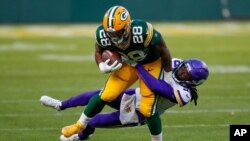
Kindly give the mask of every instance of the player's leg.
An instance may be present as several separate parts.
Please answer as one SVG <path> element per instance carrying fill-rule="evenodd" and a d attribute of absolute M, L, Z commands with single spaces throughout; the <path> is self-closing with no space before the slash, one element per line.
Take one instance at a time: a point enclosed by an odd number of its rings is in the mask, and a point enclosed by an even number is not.
<path fill-rule="evenodd" d="M 63 135 L 60 136 L 60 141 L 75 141 L 86 140 L 90 138 L 91 138 L 91 137 L 94 133 L 95 132 L 95 128 L 94 128 L 87 126 L 86 129 L 81 132 L 80 132 L 77 134 L 75 134 L 69 137 L 66 137 Z"/>
<path fill-rule="evenodd" d="M 79 132 L 86 128 L 86 126 L 91 118 L 93 117 L 100 112 L 101 112 L 106 103 L 112 101 L 118 97 L 120 93 L 132 85 L 138 78 L 136 74 L 136 69 L 128 65 L 124 64 L 122 68 L 119 70 L 112 72 L 104 88 L 100 93 L 101 94 L 92 97 L 89 102 L 86 108 L 82 114 L 79 120 L 74 124 L 63 128 L 62 130 L 62 134 L 67 137 Z"/>
<path fill-rule="evenodd" d="M 89 91 L 76 96 L 72 97 L 69 99 L 62 101 L 62 106 L 59 108 L 62 110 L 68 108 L 80 106 L 84 106 L 88 104 L 89 100 L 94 96 L 99 94 L 101 90 L 95 90 L 93 91 Z"/>
<path fill-rule="evenodd" d="M 160 115 L 157 113 L 155 113 L 155 114 L 151 116 L 146 118 L 146 122 L 151 134 L 151 141 L 162 141 L 162 127 Z"/>
<path fill-rule="evenodd" d="M 99 96 L 95 96 L 95 97 L 91 99 L 88 105 L 84 111 L 84 114 L 88 117 L 93 117 L 98 113 L 101 111 L 105 104 L 112 101 L 117 98 L 120 94 L 134 83 L 138 78 L 135 72 L 136 72 L 136 69 L 126 64 L 123 64 L 123 67 L 119 70 L 112 72 L 102 91 L 100 92 Z"/>
<path fill-rule="evenodd" d="M 152 108 L 157 106 L 157 98 L 158 96 L 153 93 L 146 85 L 143 81 L 139 79 L 139 83 L 141 92 L 140 111 L 146 117 L 147 124 L 149 128 L 151 134 L 152 140 L 162 141 L 162 129 L 161 120 L 159 115 L 155 109 L 156 108 Z M 144 65 L 144 68 L 149 71 L 150 74 L 156 78 L 158 78 L 160 77 L 161 67 L 161 61 L 159 58 L 158 60 L 149 64 Z"/>
<path fill-rule="evenodd" d="M 156 99 L 157 98 L 153 91 L 151 91 L 143 81 L 143 80 L 139 78 L 139 84 L 141 97 L 140 104 L 140 112 L 146 117 L 148 117 L 154 114 L 155 111 L 152 110 L 154 110 L 153 106 L 156 106 L 157 103 L 154 102 L 157 102 Z M 143 66 L 145 70 L 147 70 L 150 74 L 156 78 L 158 78 L 160 77 L 161 67 L 161 60 L 159 59 L 151 63 L 144 65 Z"/>
<path fill-rule="evenodd" d="M 121 120 L 120 119 L 120 111 L 115 111 L 117 112 L 114 112 L 106 114 L 98 114 L 91 119 L 88 123 L 87 127 L 81 132 L 79 132 L 79 133 L 69 137 L 68 138 L 63 136 L 63 135 L 59 138 L 61 138 L 61 141 L 70 141 L 73 139 L 77 140 L 75 139 L 83 140 L 88 139 L 93 133 L 94 135 L 95 128 L 120 128 L 130 126 L 135 126 L 144 125 L 145 118 L 141 113 L 137 112 L 136 113 L 138 118 L 138 122 L 136 123 L 122 124 Z"/>
<path fill-rule="evenodd" d="M 100 90 L 93 90 L 95 91 L 90 91 L 82 93 L 78 95 L 62 101 L 59 100 L 48 96 L 42 96 L 40 99 L 41 103 L 45 106 L 53 108 L 57 110 L 63 110 L 68 108 L 80 106 L 84 106 L 87 105 L 91 97 L 93 97 L 95 95 L 99 94 Z"/>
<path fill-rule="evenodd" d="M 114 126 L 120 126 L 121 124 L 120 120 L 119 119 L 119 111 L 115 112 L 106 114 L 98 114 L 91 119 L 86 127 L 83 131 L 73 135 L 69 137 L 65 137 L 63 134 L 60 138 L 61 141 L 71 141 L 72 139 L 77 140 L 84 140 L 88 139 L 94 132 L 96 127 L 97 128 L 99 127 L 101 128 L 106 127 L 106 128 Z"/>
<path fill-rule="evenodd" d="M 40 100 L 41 104 L 47 107 L 53 108 L 54 109 L 58 111 L 62 110 L 60 108 L 60 107 L 62 104 L 60 100 L 54 98 L 44 95 L 45 96 L 41 96 Z"/>

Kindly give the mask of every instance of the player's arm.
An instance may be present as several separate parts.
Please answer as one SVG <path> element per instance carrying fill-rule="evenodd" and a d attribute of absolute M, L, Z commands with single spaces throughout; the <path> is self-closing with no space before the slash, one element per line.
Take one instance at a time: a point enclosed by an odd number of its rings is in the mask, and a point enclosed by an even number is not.
<path fill-rule="evenodd" d="M 102 53 L 104 50 L 104 49 L 100 47 L 96 42 L 95 44 L 95 60 L 97 65 L 99 65 L 102 61 Z"/>
<path fill-rule="evenodd" d="M 158 45 L 157 43 L 155 48 L 154 48 L 156 52 L 159 52 L 161 57 L 162 62 L 162 66 L 166 72 L 168 72 L 172 71 L 172 66 L 171 62 L 172 64 L 171 55 L 169 49 L 168 49 L 166 44 L 163 38 L 161 37 L 158 43 Z"/>
<path fill-rule="evenodd" d="M 154 29 L 150 23 L 147 23 L 147 34 L 144 45 L 146 46 L 151 45 L 152 48 L 153 46 L 153 52 L 159 53 L 160 56 L 162 61 L 162 66 L 166 72 L 168 72 L 172 71 L 172 60 L 171 55 L 169 49 L 168 49 L 166 44 L 160 33 L 155 29 Z"/>
<path fill-rule="evenodd" d="M 96 42 L 95 43 L 95 60 L 97 65 L 99 65 L 102 61 L 102 52 L 106 49 L 102 46 L 108 45 L 109 44 L 104 44 L 100 41 L 104 40 L 106 41 L 108 40 L 102 26 L 101 25 L 96 29 L 95 38 Z"/>
<path fill-rule="evenodd" d="M 174 88 L 169 84 L 166 82 L 162 80 L 159 80 L 154 77 L 145 70 L 142 65 L 138 64 L 136 66 L 137 71 L 138 69 L 139 75 L 140 77 L 149 88 L 150 89 L 155 92 L 156 92 L 163 97 L 168 99 L 173 102 L 177 104 L 181 107 L 187 104 L 191 99 L 190 90 L 174 82 L 172 83 L 175 83 L 175 88 Z"/>
<path fill-rule="evenodd" d="M 150 45 L 154 47 L 153 50 L 155 52 L 159 53 L 160 56 L 162 61 L 162 69 L 163 67 L 165 71 L 168 72 L 172 71 L 172 60 L 170 52 L 162 36 L 161 35 L 156 29 L 152 28 L 152 26 L 148 26 L 149 28 L 148 32 L 150 33 L 150 31 L 151 31 L 153 35 L 151 36 L 149 36 L 150 34 L 146 37 L 151 37 L 150 40 Z M 149 23 L 148 25 L 150 25 Z"/>
<path fill-rule="evenodd" d="M 150 89 L 155 92 L 156 92 L 160 95 L 172 101 L 173 102 L 177 103 L 174 93 L 174 91 L 171 85 L 162 80 L 159 80 L 154 77 L 144 69 L 142 65 L 138 64 L 136 66 L 137 71 L 138 69 L 139 75 L 140 77 L 149 88 Z"/>

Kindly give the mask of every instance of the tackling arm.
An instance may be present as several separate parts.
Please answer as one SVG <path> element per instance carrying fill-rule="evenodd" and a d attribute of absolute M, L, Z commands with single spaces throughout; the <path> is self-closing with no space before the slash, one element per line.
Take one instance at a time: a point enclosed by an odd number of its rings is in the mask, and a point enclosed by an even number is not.
<path fill-rule="evenodd" d="M 156 92 L 162 96 L 172 101 L 173 102 L 177 103 L 176 100 L 173 89 L 171 85 L 162 80 L 159 80 L 154 77 L 147 72 L 143 67 L 142 65 L 138 64 L 136 66 L 137 71 L 138 70 L 140 78 L 144 81 L 144 82 L 152 91 Z"/>

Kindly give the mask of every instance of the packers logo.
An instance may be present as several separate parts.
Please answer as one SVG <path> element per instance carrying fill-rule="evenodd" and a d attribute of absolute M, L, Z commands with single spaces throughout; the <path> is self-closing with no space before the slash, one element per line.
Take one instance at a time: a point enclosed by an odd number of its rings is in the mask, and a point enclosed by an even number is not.
<path fill-rule="evenodd" d="M 122 21 L 125 21 L 126 20 L 128 16 L 128 12 L 127 11 L 123 11 L 125 12 L 121 13 L 120 17 Z"/>

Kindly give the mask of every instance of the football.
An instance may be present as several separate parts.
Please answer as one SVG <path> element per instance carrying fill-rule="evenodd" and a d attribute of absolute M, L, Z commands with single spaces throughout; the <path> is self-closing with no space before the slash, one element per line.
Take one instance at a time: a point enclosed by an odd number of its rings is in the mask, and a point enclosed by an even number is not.
<path fill-rule="evenodd" d="M 109 50 L 105 50 L 104 52 L 103 50 L 102 57 L 102 61 L 104 62 L 108 59 L 110 59 L 110 62 L 107 64 L 112 65 L 117 59 L 118 63 L 121 63 L 122 62 L 121 55 L 117 52 Z"/>

